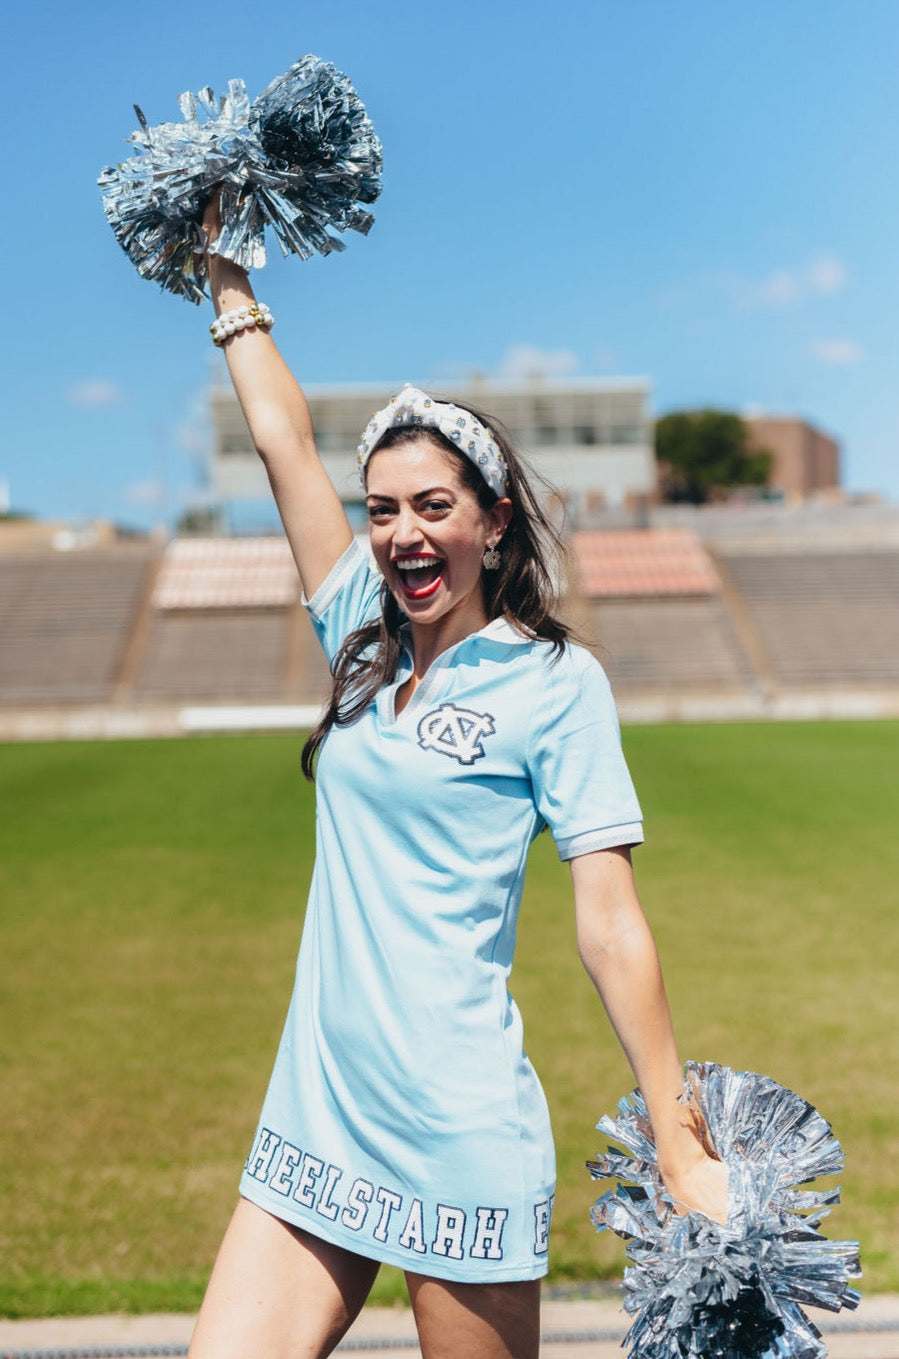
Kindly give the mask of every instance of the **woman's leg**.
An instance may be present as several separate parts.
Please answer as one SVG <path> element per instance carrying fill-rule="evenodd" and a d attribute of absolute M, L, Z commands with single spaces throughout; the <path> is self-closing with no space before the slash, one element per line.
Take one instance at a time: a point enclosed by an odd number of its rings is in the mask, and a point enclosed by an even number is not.
<path fill-rule="evenodd" d="M 274 1217 L 245 1199 L 240 1199 L 223 1240 L 191 1341 L 188 1359 L 319 1359 L 330 1354 L 359 1312 L 374 1282 L 379 1263 L 336 1247 Z"/>
<path fill-rule="evenodd" d="M 456 1284 L 407 1272 L 406 1278 L 424 1359 L 537 1359 L 539 1347 L 539 1314 L 540 1280 L 493 1284 Z"/>

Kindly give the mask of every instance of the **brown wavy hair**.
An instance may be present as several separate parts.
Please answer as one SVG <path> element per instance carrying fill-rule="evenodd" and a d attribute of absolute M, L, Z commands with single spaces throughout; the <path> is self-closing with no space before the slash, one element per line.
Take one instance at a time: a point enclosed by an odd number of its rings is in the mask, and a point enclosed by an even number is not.
<path fill-rule="evenodd" d="M 501 564 L 498 570 L 482 572 L 483 601 L 489 621 L 503 616 L 524 635 L 551 642 L 557 659 L 571 633 L 555 614 L 558 602 L 551 563 L 560 564 L 564 549 L 559 534 L 541 507 L 532 482 L 539 481 L 545 490 L 549 489 L 531 468 L 526 470 L 506 431 L 492 417 L 471 406 L 462 406 L 490 430 L 506 461 L 512 515 L 501 541 Z M 402 649 L 400 627 L 406 619 L 385 581 L 381 588 L 381 615 L 349 634 L 332 662 L 332 690 L 326 710 L 304 745 L 301 762 L 304 776 L 313 781 L 316 754 L 333 726 L 349 726 L 361 717 L 382 687 L 394 682 Z M 498 498 L 485 481 L 474 463 L 437 429 L 419 426 L 404 426 L 388 429 L 371 456 L 383 449 L 427 439 L 452 462 L 462 483 L 476 495 L 479 506 L 488 511 Z"/>

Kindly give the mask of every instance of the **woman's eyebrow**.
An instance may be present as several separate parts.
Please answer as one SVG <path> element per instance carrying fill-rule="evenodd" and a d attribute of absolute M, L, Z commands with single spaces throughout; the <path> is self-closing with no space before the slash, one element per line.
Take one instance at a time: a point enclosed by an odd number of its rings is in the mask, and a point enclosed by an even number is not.
<path fill-rule="evenodd" d="M 440 494 L 452 496 L 454 493 L 451 488 L 440 486 L 435 486 L 415 493 L 411 498 L 416 501 L 428 498 L 432 496 Z M 366 501 L 395 501 L 396 497 L 386 493 L 369 492 L 366 496 Z"/>
<path fill-rule="evenodd" d="M 451 488 L 440 486 L 435 486 L 416 493 L 412 499 L 419 500 L 431 497 L 437 495 L 442 495 L 453 496 Z"/>

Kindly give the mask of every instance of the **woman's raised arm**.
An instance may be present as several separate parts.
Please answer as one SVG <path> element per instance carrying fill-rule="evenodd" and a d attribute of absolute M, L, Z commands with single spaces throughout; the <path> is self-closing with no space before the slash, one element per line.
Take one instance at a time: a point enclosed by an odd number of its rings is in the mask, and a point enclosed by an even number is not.
<path fill-rule="evenodd" d="M 655 944 L 636 894 L 628 849 L 612 849 L 574 858 L 570 864 L 575 895 L 578 946 L 582 961 L 597 988 L 644 1097 L 653 1128 L 660 1172 L 672 1199 L 686 1208 L 695 1208 L 721 1223 L 727 1220 L 727 1167 L 707 1154 L 690 1113 L 678 1099 L 683 1089 L 683 1077 Z"/>
<path fill-rule="evenodd" d="M 263 462 L 306 595 L 311 598 L 352 540 L 352 532 L 342 504 L 318 456 L 309 408 L 304 395 L 267 330 L 258 325 L 236 333 L 225 341 L 224 349 L 232 381 L 255 446 Z M 209 256 L 210 287 L 217 315 L 256 301 L 246 270 L 216 255 Z M 217 195 L 206 210 L 203 225 L 211 242 L 220 227 Z"/>

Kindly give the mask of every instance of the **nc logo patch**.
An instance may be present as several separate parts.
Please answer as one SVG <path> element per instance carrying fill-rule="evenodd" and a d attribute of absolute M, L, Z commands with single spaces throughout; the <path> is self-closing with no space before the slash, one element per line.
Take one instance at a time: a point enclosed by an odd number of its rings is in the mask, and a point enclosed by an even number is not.
<path fill-rule="evenodd" d="M 419 745 L 426 750 L 433 750 L 458 760 L 462 764 L 469 765 L 486 754 L 482 745 L 482 739 L 494 733 L 495 727 L 492 716 L 456 707 L 453 703 L 448 702 L 421 718 L 417 731 Z"/>

